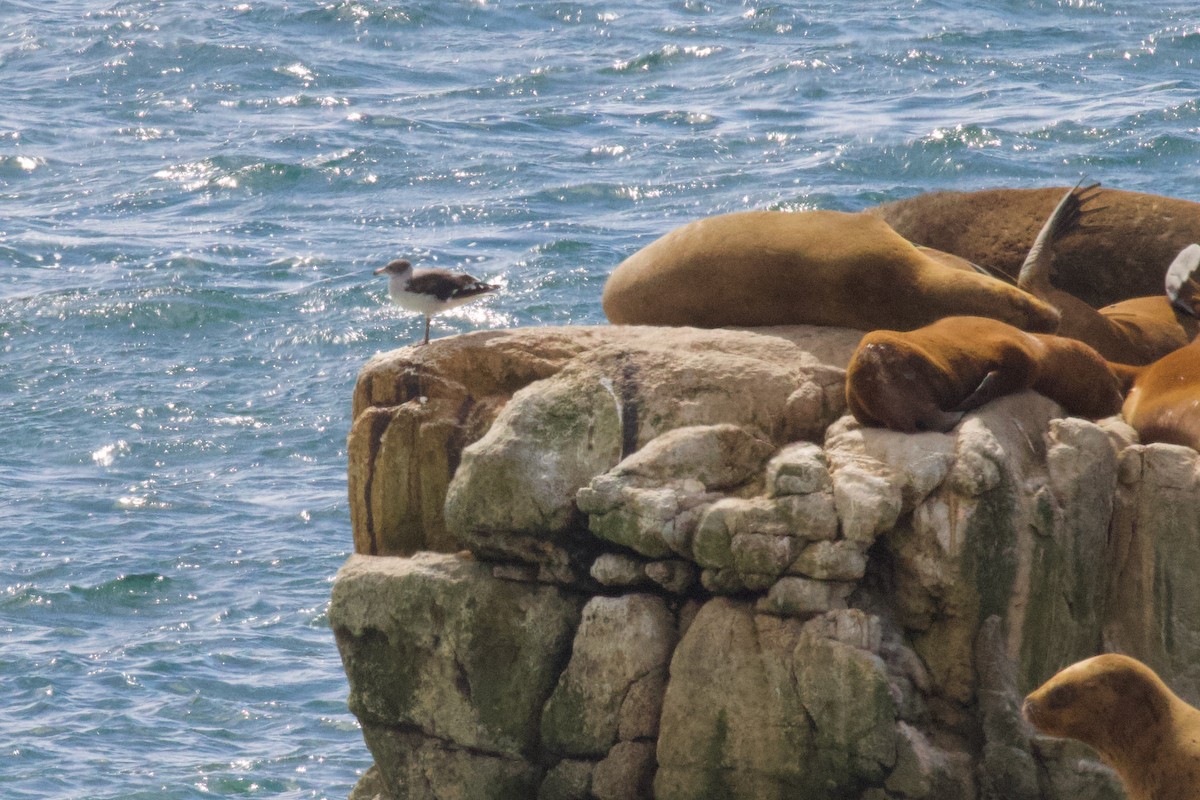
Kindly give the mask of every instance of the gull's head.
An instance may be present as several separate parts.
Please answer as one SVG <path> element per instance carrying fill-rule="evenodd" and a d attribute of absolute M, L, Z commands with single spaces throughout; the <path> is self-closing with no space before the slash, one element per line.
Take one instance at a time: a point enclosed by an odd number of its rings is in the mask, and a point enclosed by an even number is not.
<path fill-rule="evenodd" d="M 401 275 L 413 268 L 409 261 L 402 259 L 398 259 L 390 262 L 386 265 L 374 271 L 375 275 L 385 274 L 392 275 Z"/>

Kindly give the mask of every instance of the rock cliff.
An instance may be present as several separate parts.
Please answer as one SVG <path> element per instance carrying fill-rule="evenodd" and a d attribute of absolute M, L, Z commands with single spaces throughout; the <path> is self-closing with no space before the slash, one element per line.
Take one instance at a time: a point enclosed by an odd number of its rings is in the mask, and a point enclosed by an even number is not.
<path fill-rule="evenodd" d="M 862 798 L 1120 798 L 1115 779 L 1084 746 L 1034 735 L 1017 714 L 1021 696 L 1067 663 L 1106 649 L 1141 657 L 1192 702 L 1200 698 L 1200 498 L 1198 453 L 1170 445 L 1142 446 L 1123 422 L 1067 419 L 1053 402 L 1029 393 L 1001 399 L 970 415 L 953 433 L 908 435 L 861 427 L 845 414 L 842 370 L 861 332 L 798 327 L 749 331 L 599 327 L 476 333 L 379 355 L 364 367 L 355 392 L 349 479 L 355 552 L 334 582 L 330 617 L 350 683 L 350 702 L 376 763 L 355 790 L 354 798 Z"/>

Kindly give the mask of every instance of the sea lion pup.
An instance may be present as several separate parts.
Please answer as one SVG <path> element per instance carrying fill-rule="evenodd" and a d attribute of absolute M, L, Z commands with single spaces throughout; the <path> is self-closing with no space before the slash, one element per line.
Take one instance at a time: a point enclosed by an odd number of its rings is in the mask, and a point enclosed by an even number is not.
<path fill-rule="evenodd" d="M 608 278 L 602 297 L 604 312 L 613 324 L 682 325 L 705 327 L 805 324 L 874 329 L 910 330 L 950 315 L 970 314 L 997 318 L 1025 330 L 1054 331 L 1059 315 L 1053 308 L 1011 285 L 964 268 L 953 267 L 920 251 L 879 219 L 862 214 L 827 211 L 789 212 L 751 211 L 708 217 L 677 228 L 625 259 Z"/>
<path fill-rule="evenodd" d="M 1056 248 L 1056 280 L 1058 287 L 1097 308 L 1131 298 L 1155 295 L 1162 290 L 1162 268 L 1187 244 L 1200 241 L 1200 203 L 1174 198 L 1106 188 L 1101 191 L 1097 202 L 1104 207 L 1095 214 L 1087 234 L 1071 235 Z M 946 191 L 926 193 L 874 207 L 864 212 L 881 217 L 909 241 L 959 255 L 1014 283 L 1022 264 L 1040 228 L 1069 186 L 1031 189 L 996 189 L 967 192 Z"/>
<path fill-rule="evenodd" d="M 1175 695 L 1149 667 L 1124 655 L 1108 654 L 1090 658 L 1063 669 L 1025 699 L 1023 716 L 1041 732 L 1055 736 L 1075 738 L 1093 747 L 1105 762 L 1117 771 L 1130 800 L 1194 800 L 1200 796 L 1200 712 Z"/>
<path fill-rule="evenodd" d="M 997 397 L 1030 388 L 1054 400 L 1072 414 L 1095 419 L 1118 413 L 1122 400 L 1119 383 L 1108 364 L 1091 348 L 1079 341 L 1051 335 L 1026 333 L 996 320 L 977 317 L 950 317 L 910 332 L 878 330 L 864 336 L 851 359 L 846 376 L 847 401 L 853 416 L 864 424 L 905 432 L 946 431 L 957 425 L 965 413 Z"/>
<path fill-rule="evenodd" d="M 1200 339 L 1199 339 L 1145 367 L 1135 368 L 1112 365 L 1115 372 L 1130 387 L 1122 408 L 1122 415 L 1128 424 L 1136 430 L 1142 443 L 1159 442 L 1184 445 L 1200 451 Z"/>
<path fill-rule="evenodd" d="M 1078 185 L 1064 195 L 1040 231 L 1019 273 L 1017 285 L 1058 309 L 1062 317 L 1056 334 L 1085 341 L 1109 361 L 1132 365 L 1145 365 L 1189 343 L 1200 333 L 1200 324 L 1195 317 L 1198 296 L 1195 275 L 1200 267 L 1200 247 L 1191 245 L 1178 254 L 1167 270 L 1165 294 L 1126 300 L 1097 310 L 1071 294 L 1055 287 L 1050 281 L 1051 265 L 1055 257 L 1055 246 L 1064 234 L 1080 226 L 1081 218 L 1101 210 L 1087 205 L 1097 196 L 1098 183 L 1082 188 Z"/>

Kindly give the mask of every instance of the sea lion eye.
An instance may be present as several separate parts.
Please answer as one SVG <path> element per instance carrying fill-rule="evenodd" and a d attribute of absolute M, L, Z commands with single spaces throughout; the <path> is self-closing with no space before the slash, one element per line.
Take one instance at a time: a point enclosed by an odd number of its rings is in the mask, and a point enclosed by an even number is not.
<path fill-rule="evenodd" d="M 1071 705 L 1074 701 L 1077 693 L 1076 687 L 1069 685 L 1063 685 L 1051 689 L 1044 698 L 1044 702 L 1047 707 L 1053 709 L 1061 709 Z"/>
<path fill-rule="evenodd" d="M 915 427 L 918 432 L 925 432 L 929 430 L 929 427 L 924 420 L 918 419 L 915 423 Z"/>

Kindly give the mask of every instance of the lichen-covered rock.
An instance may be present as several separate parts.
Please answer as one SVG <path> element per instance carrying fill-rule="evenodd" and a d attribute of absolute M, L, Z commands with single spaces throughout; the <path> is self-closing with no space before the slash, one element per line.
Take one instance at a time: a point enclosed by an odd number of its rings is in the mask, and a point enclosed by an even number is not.
<path fill-rule="evenodd" d="M 713 425 L 692 426 L 671 430 L 655 438 L 617 465 L 610 474 L 613 478 L 637 485 L 659 485 L 675 481 L 699 481 L 707 491 L 731 490 L 758 479 L 766 459 L 776 451 L 772 444 L 735 425 L 721 423 Z"/>
<path fill-rule="evenodd" d="M 516 393 L 484 436 L 464 450 L 463 459 L 446 495 L 446 519 L 450 532 L 476 552 L 492 557 L 511 558 L 532 562 L 565 560 L 564 552 L 571 547 L 571 533 L 582 526 L 582 518 L 574 502 L 576 492 L 594 476 L 608 470 L 620 460 L 623 445 L 621 408 L 609 388 L 593 375 L 582 379 L 575 371 L 560 380 L 548 379 Z"/>
<path fill-rule="evenodd" d="M 1194 702 L 1200 701 L 1200 582 L 1195 579 L 1200 570 L 1200 456 L 1191 448 L 1158 443 L 1128 448 L 1121 468 L 1137 476 L 1118 491 L 1112 527 L 1112 544 L 1108 551 L 1108 597 L 1105 636 L 1114 649 L 1136 656 L 1168 679 L 1174 690 Z"/>
<path fill-rule="evenodd" d="M 391 797 L 398 800 L 440 800 L 449 794 L 468 800 L 516 800 L 535 796 L 543 771 L 525 759 L 516 756 L 461 749 L 422 733 L 386 725 L 363 724 L 364 737 L 377 763 L 386 767 L 380 773 Z"/>
<path fill-rule="evenodd" d="M 862 543 L 850 540 L 818 541 L 807 545 L 786 571 L 790 574 L 796 574 L 820 580 L 849 581 L 857 581 L 864 576 L 867 564 L 867 555 Z"/>
<path fill-rule="evenodd" d="M 1033 738 L 1034 752 L 1039 763 L 1045 765 L 1046 780 L 1042 781 L 1042 796 L 1047 800 L 1078 800 L 1083 797 L 1092 800 L 1125 800 L 1127 796 L 1122 788 L 1120 780 L 1112 769 L 1098 762 L 1092 749 L 1075 740 L 1061 739 L 1039 735 Z"/>
<path fill-rule="evenodd" d="M 605 758 L 596 765 L 593 775 L 592 792 L 596 800 L 634 800 L 649 799 L 656 766 L 654 743 L 646 741 L 625 741 L 616 744 Z"/>
<path fill-rule="evenodd" d="M 802 384 L 788 397 L 784 410 L 786 436 L 788 440 L 800 439 L 812 442 L 819 442 L 823 440 L 825 430 L 835 421 L 846 413 L 847 405 L 845 390 L 845 370 L 841 367 L 848 363 L 838 357 L 837 362 L 840 366 L 817 365 L 812 368 L 808 380 Z"/>
<path fill-rule="evenodd" d="M 593 563 L 589 571 L 590 576 L 603 586 L 610 587 L 631 588 L 645 585 L 651 582 L 645 571 L 645 562 L 638 558 L 620 553 L 602 553 Z"/>
<path fill-rule="evenodd" d="M 885 538 L 895 567 L 896 608 L 905 625 L 914 630 L 913 643 L 945 695 L 961 703 L 969 702 L 975 681 L 972 648 L 980 620 L 994 613 L 1010 619 L 1012 627 L 1023 632 L 1024 652 L 1009 655 L 1030 660 L 1027 675 L 1044 668 L 1044 652 L 1062 664 L 1085 656 L 1100 641 L 1096 613 L 1085 603 L 1074 609 L 1057 598 L 1097 598 L 1102 572 L 1089 566 L 1091 553 L 1105 552 L 1106 526 L 1095 516 L 1090 523 L 1045 512 L 1057 503 L 1056 492 L 1069 497 L 1074 506 L 1104 508 L 1115 487 L 1115 452 L 1095 424 L 1079 421 L 1099 435 L 1080 434 L 1076 425 L 1063 429 L 1061 447 L 1084 447 L 1092 466 L 1075 474 L 1059 469 L 1053 481 L 1046 466 L 1046 438 L 1030 431 L 1047 431 L 1058 410 L 1052 402 L 1038 396 L 1024 395 L 998 399 L 967 419 L 959 428 L 953 465 L 942 484 Z M 1056 634 L 1048 638 L 1039 634 L 1046 616 L 1053 617 Z"/>
<path fill-rule="evenodd" d="M 1021 627 L 1023 648 L 1019 656 L 1021 686 L 1033 686 L 1066 664 L 1094 652 L 1105 609 L 1105 561 L 1117 482 L 1117 452 L 1108 434 L 1097 425 L 1082 419 L 1052 419 L 1046 434 L 1046 473 L 1025 481 L 1023 495 L 1029 502 L 1033 535 L 1024 539 L 1030 552 L 1018 562 L 1018 569 L 1028 569 L 1028 576 L 1018 576 L 1018 587 L 1015 598 L 1026 601 L 1020 605 L 1010 604 L 1010 625 Z"/>
<path fill-rule="evenodd" d="M 378 358 L 359 382 L 350 446 L 351 502 L 357 551 L 371 553 L 468 547 L 471 555 L 353 558 L 336 580 L 330 615 L 351 681 L 351 704 L 378 765 L 361 780 L 354 796 L 379 800 L 429 797 L 578 799 L 835 797 L 880 800 L 1119 798 L 1114 778 L 1086 748 L 1034 736 L 1018 714 L 1022 696 L 1064 664 L 1111 647 L 1142 657 L 1193 703 L 1200 699 L 1200 455 L 1183 447 L 1141 444 L 1120 420 L 1072 420 L 1046 398 L 1027 392 L 985 404 L 947 434 L 906 435 L 863 427 L 840 412 L 841 367 L 859 335 L 812 329 L 725 331 L 599 328 L 465 336 Z"/>
<path fill-rule="evenodd" d="M 766 467 L 766 491 L 769 496 L 794 495 L 805 495 L 832 490 L 832 482 L 829 475 L 829 462 L 820 446 L 806 442 L 793 444 L 783 447 L 770 461 Z"/>
<path fill-rule="evenodd" d="M 698 571 L 695 565 L 687 561 L 679 560 L 665 560 L 648 563 L 645 567 L 645 573 L 650 580 L 668 592 L 679 595 L 686 595 L 696 584 L 698 580 Z"/>
<path fill-rule="evenodd" d="M 383 779 L 378 766 L 372 765 L 361 777 L 352 790 L 348 800 L 394 800 L 384 784 Z"/>
<path fill-rule="evenodd" d="M 602 553 L 593 563 L 589 571 L 590 576 L 603 586 L 613 588 L 627 588 L 657 586 L 671 594 L 686 595 L 698 581 L 699 571 L 693 563 L 678 559 L 648 561 L 620 553 Z"/>
<path fill-rule="evenodd" d="M 745 450 L 734 471 L 761 452 L 744 434 L 778 447 L 791 433 L 784 414 L 789 396 L 822 365 L 783 338 L 743 332 L 680 329 L 668 338 L 620 332 L 610 344 L 583 352 L 553 376 L 515 393 L 486 434 L 463 450 L 462 461 L 448 489 L 445 511 L 447 530 L 473 550 L 493 557 L 561 561 L 563 549 L 570 551 L 571 534 L 581 526 L 575 495 L 593 479 L 664 433 L 684 427 L 732 425 L 744 432 L 730 436 L 721 429 L 711 438 L 693 437 L 678 445 L 701 455 L 712 468 L 711 481 L 723 481 L 722 466 L 704 453 Z M 623 530 L 652 557 L 666 556 L 666 547 L 656 547 L 636 518 L 663 519 L 671 510 L 668 495 L 654 495 L 628 518 L 602 529 L 618 536 Z M 641 466 L 660 470 L 676 456 L 660 459 L 647 457 Z"/>
<path fill-rule="evenodd" d="M 801 797 L 805 791 L 818 792 L 825 776 L 812 776 L 803 760 L 814 738 L 794 684 L 792 657 L 801 634 L 800 622 L 756 615 L 748 604 L 718 598 L 703 605 L 674 652 L 660 727 L 655 797 L 660 799 L 709 797 L 752 798 L 781 796 L 788 790 Z"/>
<path fill-rule="evenodd" d="M 1036 800 L 1040 795 L 1037 764 L 1032 756 L 1031 727 L 1022 719 L 1016 686 L 1015 665 L 1008 655 L 1001 618 L 993 614 L 981 625 L 975 645 L 975 660 L 978 673 L 978 692 L 979 720 L 983 742 L 983 751 L 978 768 L 980 796 L 986 800 Z"/>
<path fill-rule="evenodd" d="M 958 800 L 972 800 L 976 796 L 971 754 L 965 750 L 948 751 L 933 745 L 922 732 L 902 721 L 897 724 L 898 735 L 896 740 L 897 752 L 896 765 L 887 778 L 885 785 L 887 790 L 898 796 L 915 800 L 950 798 Z"/>
<path fill-rule="evenodd" d="M 625 741 L 655 737 L 668 660 L 675 644 L 676 621 L 661 598 L 646 594 L 630 594 L 618 598 L 594 597 L 584 608 L 569 661 L 545 707 L 541 721 L 542 744 L 549 751 L 566 757 L 604 757 L 620 738 Z"/>
<path fill-rule="evenodd" d="M 809 542 L 829 540 L 836 536 L 838 524 L 831 492 L 816 492 L 811 494 L 750 498 L 726 498 L 713 503 L 705 509 L 694 534 L 691 555 L 700 566 L 709 570 L 732 570 L 740 587 L 762 590 L 767 588 L 795 562 Z"/>
<path fill-rule="evenodd" d="M 547 772 L 538 790 L 537 800 L 591 800 L 592 775 L 596 765 L 590 760 L 562 759 Z"/>
<path fill-rule="evenodd" d="M 846 599 L 853 589 L 853 584 L 840 583 L 788 576 L 780 579 L 772 585 L 766 595 L 757 601 L 755 609 L 761 612 L 804 618 L 836 609 L 845 608 Z"/>
<path fill-rule="evenodd" d="M 895 763 L 897 734 L 895 705 L 889 689 L 885 666 L 878 656 L 866 650 L 814 634 L 811 628 L 806 628 L 795 656 L 799 669 L 796 676 L 802 702 L 815 727 L 814 745 L 818 762 L 836 778 L 832 785 L 843 786 L 857 779 L 866 782 L 880 782 Z"/>
<path fill-rule="evenodd" d="M 555 588 L 496 580 L 486 566 L 456 556 L 420 554 L 409 559 L 353 556 L 335 578 L 329 615 L 350 682 L 350 706 L 364 726 L 364 732 L 393 794 L 404 779 L 394 761 L 384 760 L 377 751 L 411 735 L 431 741 L 419 757 L 424 760 L 461 759 L 477 754 L 502 772 L 513 768 L 524 777 L 529 769 L 521 760 L 538 746 L 540 713 L 557 680 L 557 665 L 567 654 L 579 617 L 580 601 Z M 470 754 L 438 755 L 432 752 L 449 740 L 457 744 L 451 750 L 470 750 Z M 416 769 L 415 762 L 405 762 L 403 769 Z"/>
<path fill-rule="evenodd" d="M 773 445 L 738 428 L 724 425 L 682 427 L 661 435 L 580 490 L 576 496 L 576 506 L 589 516 L 589 529 L 596 537 L 627 547 L 653 559 L 676 554 L 690 556 L 691 537 L 705 505 L 721 497 L 721 491 L 736 490 L 760 477 L 764 461 L 775 449 Z"/>
<path fill-rule="evenodd" d="M 661 558 L 690 554 L 693 532 L 707 505 L 722 496 L 717 493 L 706 492 L 698 482 L 683 482 L 675 487 L 643 488 L 621 484 L 605 474 L 594 479 L 591 485 L 580 490 L 577 501 L 579 509 L 589 515 L 588 528 L 593 535 L 610 543 L 627 547 L 648 558 Z"/>
<path fill-rule="evenodd" d="M 658 750 L 659 768 L 654 787 L 656 798 L 730 797 L 739 798 L 822 796 L 831 789 L 879 780 L 895 759 L 895 713 L 881 661 L 868 653 L 820 636 L 807 635 L 801 622 L 757 614 L 746 604 L 720 598 L 705 604 L 676 649 L 665 701 Z"/>
<path fill-rule="evenodd" d="M 464 546 L 456 531 L 447 529 L 443 511 L 451 477 L 456 473 L 465 447 L 483 436 L 511 397 L 520 389 L 555 375 L 580 356 L 601 348 L 633 353 L 675 348 L 680 352 L 708 352 L 709 362 L 720 362 L 725 352 L 737 363 L 774 364 L 792 377 L 785 395 L 758 409 L 755 418 L 772 429 L 781 442 L 820 430 L 843 413 L 842 370 L 862 333 L 801 326 L 759 329 L 750 332 L 673 330 L 666 337 L 660 329 L 599 326 L 539 328 L 480 332 L 439 339 L 424 346 L 403 348 L 376 356 L 363 368 L 355 388 L 348 446 L 350 511 L 356 552 L 374 555 L 405 555 L 423 548 L 451 552 Z M 612 397 L 611 405 L 631 403 L 631 413 L 622 418 L 623 434 L 636 435 L 639 445 L 665 429 L 692 423 L 657 420 L 638 413 L 646 393 L 637 381 L 637 355 L 602 377 L 612 391 L 629 395 Z M 738 395 L 738 389 L 709 392 L 684 375 L 678 387 L 683 412 L 724 395 Z M 735 422 L 717 415 L 695 416 L 695 421 Z M 740 394 L 751 394 L 753 387 L 745 386 Z"/>
<path fill-rule="evenodd" d="M 847 417 L 829 429 L 825 446 L 832 472 L 832 481 L 837 512 L 846 538 L 869 546 L 879 534 L 893 527 L 902 514 L 909 513 L 936 487 L 943 481 L 954 461 L 955 436 L 940 433 L 904 434 L 882 429 L 862 427 Z"/>
<path fill-rule="evenodd" d="M 450 478 L 456 471 L 463 447 L 486 432 L 499 411 L 517 389 L 554 374 L 575 355 L 592 346 L 604 336 L 602 328 L 545 328 L 500 332 L 482 332 L 436 340 L 428 346 L 404 348 L 377 356 L 364 366 L 354 391 L 353 424 L 348 442 L 350 512 L 356 552 L 371 555 L 406 555 L 421 549 L 449 551 L 460 549 L 461 543 L 444 528 L 443 505 Z"/>

